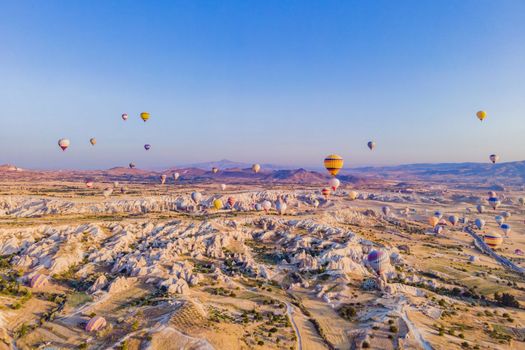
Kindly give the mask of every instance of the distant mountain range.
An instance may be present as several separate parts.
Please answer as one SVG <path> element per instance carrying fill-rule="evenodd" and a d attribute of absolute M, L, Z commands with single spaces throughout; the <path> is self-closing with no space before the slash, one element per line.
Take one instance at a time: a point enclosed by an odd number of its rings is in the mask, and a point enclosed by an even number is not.
<path fill-rule="evenodd" d="M 36 176 L 42 180 L 48 179 L 53 180 L 59 179 L 75 181 L 85 178 L 101 179 L 115 181 L 123 180 L 151 182 L 157 180 L 162 173 L 171 177 L 173 173 L 179 172 L 181 181 L 198 182 L 214 182 L 219 181 L 227 183 L 258 182 L 316 184 L 326 183 L 330 176 L 323 171 L 316 171 L 299 168 L 288 168 L 270 164 L 261 164 L 261 171 L 255 175 L 251 170 L 252 164 L 232 161 L 224 159 L 219 161 L 194 164 L 169 168 L 162 171 L 156 171 L 141 169 L 130 169 L 126 167 L 117 167 L 106 170 L 73 170 L 47 171 L 24 170 L 12 165 L 0 165 L 0 179 L 20 179 Z M 446 183 L 463 183 L 521 185 L 525 185 L 525 161 L 517 161 L 497 164 L 483 163 L 457 163 L 413 164 L 378 167 L 364 167 L 348 169 L 343 169 L 338 176 L 341 181 L 354 184 L 385 180 L 412 181 L 426 181 Z M 218 168 L 219 172 L 215 174 L 210 170 L 214 167 Z"/>

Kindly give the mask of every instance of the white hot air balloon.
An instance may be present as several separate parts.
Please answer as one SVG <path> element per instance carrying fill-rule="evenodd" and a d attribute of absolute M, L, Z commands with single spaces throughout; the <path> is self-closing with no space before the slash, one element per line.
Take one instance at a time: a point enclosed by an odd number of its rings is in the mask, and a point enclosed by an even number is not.
<path fill-rule="evenodd" d="M 225 184 L 220 184 L 220 189 L 223 191 L 225 191 L 227 187 L 227 185 Z"/>
<path fill-rule="evenodd" d="M 200 192 L 194 191 L 196 192 L 192 192 L 191 197 L 193 201 L 197 204 L 201 201 L 202 197 L 202 194 Z"/>
<path fill-rule="evenodd" d="M 333 191 L 335 192 L 340 185 L 340 183 L 339 179 L 333 177 L 329 180 L 329 184 L 332 190 Z"/>
<path fill-rule="evenodd" d="M 177 181 L 180 176 L 181 175 L 177 172 L 176 171 L 173 175 L 174 181 Z"/>
<path fill-rule="evenodd" d="M 166 181 L 167 177 L 165 174 L 162 174 L 160 178 L 161 180 L 161 184 L 164 185 Z"/>
<path fill-rule="evenodd" d="M 59 148 L 60 147 L 64 152 L 70 145 L 70 140 L 68 139 L 63 138 L 58 141 Z"/>
<path fill-rule="evenodd" d="M 267 212 L 271 209 L 272 205 L 272 203 L 270 201 L 266 200 L 264 202 L 263 200 L 262 207 L 265 212 Z"/>

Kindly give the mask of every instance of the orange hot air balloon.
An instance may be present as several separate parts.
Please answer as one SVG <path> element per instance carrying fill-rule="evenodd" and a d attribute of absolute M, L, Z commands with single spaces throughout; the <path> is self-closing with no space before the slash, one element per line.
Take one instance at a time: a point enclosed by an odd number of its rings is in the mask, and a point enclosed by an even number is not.
<path fill-rule="evenodd" d="M 428 221 L 431 226 L 434 227 L 439 223 L 440 218 L 435 216 L 430 216 L 432 217 L 429 217 Z"/>

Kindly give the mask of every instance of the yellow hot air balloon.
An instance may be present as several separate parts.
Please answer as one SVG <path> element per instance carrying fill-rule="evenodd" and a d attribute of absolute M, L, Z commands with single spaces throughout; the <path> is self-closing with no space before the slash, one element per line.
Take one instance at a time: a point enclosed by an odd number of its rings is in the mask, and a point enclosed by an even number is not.
<path fill-rule="evenodd" d="M 220 199 L 216 199 L 213 201 L 213 205 L 216 210 L 219 210 L 223 208 L 223 204 L 221 200 Z"/>
<path fill-rule="evenodd" d="M 258 173 L 260 170 L 261 166 L 258 164 L 253 164 L 252 166 L 252 170 L 254 173 Z"/>
<path fill-rule="evenodd" d="M 358 192 L 353 190 L 349 192 L 349 196 L 350 200 L 354 200 L 357 199 L 358 195 Z"/>
<path fill-rule="evenodd" d="M 482 121 L 486 118 L 487 114 L 485 111 L 478 111 L 476 114 L 478 119 L 481 121 Z"/>
<path fill-rule="evenodd" d="M 435 216 L 430 216 L 432 217 L 429 217 L 428 221 L 431 226 L 434 227 L 438 224 L 440 219 L 439 218 Z"/>
<path fill-rule="evenodd" d="M 335 176 L 338 174 L 344 163 L 343 159 L 340 155 L 332 154 L 327 156 L 324 160 L 324 165 L 327 170 L 331 175 Z"/>
<path fill-rule="evenodd" d="M 146 112 L 142 112 L 140 115 L 141 119 L 145 122 L 150 119 L 150 113 Z"/>

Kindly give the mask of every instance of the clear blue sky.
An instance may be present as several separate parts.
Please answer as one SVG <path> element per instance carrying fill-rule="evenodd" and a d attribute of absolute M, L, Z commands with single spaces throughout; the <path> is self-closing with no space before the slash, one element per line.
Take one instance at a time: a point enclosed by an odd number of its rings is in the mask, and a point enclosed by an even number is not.
<path fill-rule="evenodd" d="M 309 166 L 318 165 L 327 153 L 341 153 L 348 166 L 421 162 L 488 161 L 489 153 L 499 153 L 502 161 L 525 159 L 525 1 L 519 0 L 310 1 L 298 0 L 224 1 L 10 1 L 0 0 L 0 162 L 33 168 L 106 168 L 135 161 L 139 167 L 160 167 L 226 158 L 241 161 Z M 72 145 L 66 153 L 60 152 L 56 141 L 63 136 L 71 139 Z M 490 114 L 482 124 L 474 116 L 479 108 Z M 137 115 L 142 111 L 150 111 L 152 119 L 144 124 Z M 377 141 L 377 151 L 369 152 L 365 144 L 370 139 Z M 125 111 L 131 118 L 125 123 L 119 117 Z M 98 139 L 96 148 L 89 145 L 90 136 Z M 148 153 L 143 148 L 145 142 L 153 145 Z"/>

